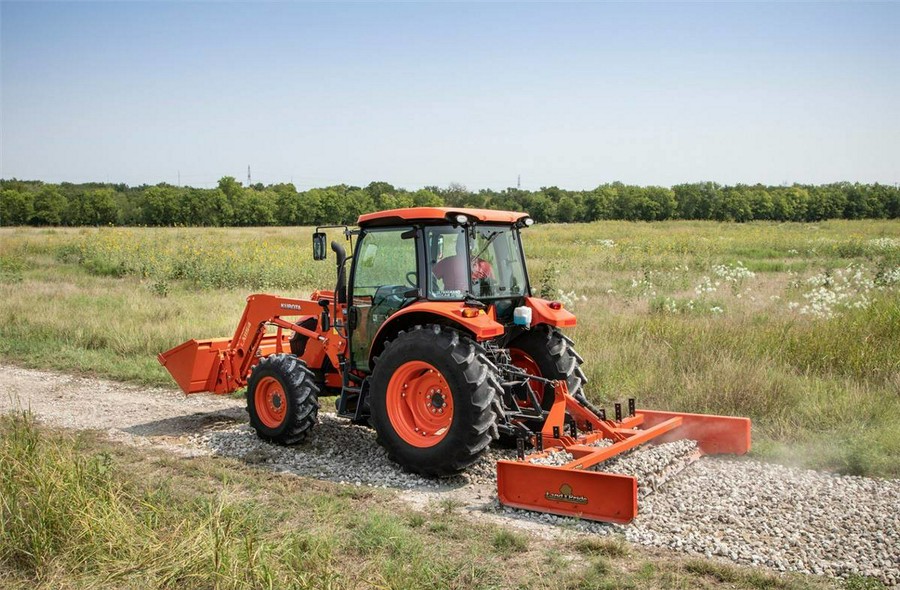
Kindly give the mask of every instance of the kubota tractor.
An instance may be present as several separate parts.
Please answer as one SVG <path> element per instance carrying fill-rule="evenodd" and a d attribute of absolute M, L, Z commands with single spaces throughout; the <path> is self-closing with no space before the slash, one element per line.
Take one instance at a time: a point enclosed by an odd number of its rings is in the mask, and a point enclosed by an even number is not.
<path fill-rule="evenodd" d="M 614 419 L 589 403 L 583 392 L 586 381 L 581 358 L 561 329 L 575 326 L 577 318 L 559 303 L 532 296 L 520 234 L 533 220 L 525 213 L 487 210 L 419 207 L 362 214 L 356 230 L 345 226 L 318 227 L 313 237 L 313 258 L 322 261 L 327 254 L 325 229 L 341 228 L 352 254 L 337 241 L 330 243 L 336 257 L 337 279 L 334 291 L 316 290 L 308 300 L 261 294 L 249 296 L 243 315 L 231 339 L 191 340 L 158 356 L 185 393 L 230 393 L 245 386 L 250 423 L 262 439 L 284 444 L 300 443 L 316 426 L 320 395 L 337 395 L 337 414 L 355 423 L 370 424 L 391 459 L 408 470 L 428 476 L 443 476 L 465 470 L 497 438 L 518 445 L 519 460 L 498 462 L 499 499 L 506 505 L 601 520 L 628 522 L 637 512 L 636 478 L 590 469 L 610 457 L 649 440 L 695 439 L 705 453 L 745 453 L 750 447 L 750 425 L 748 419 L 638 410 L 630 399 L 626 417 L 618 403 Z M 536 463 L 535 459 L 563 449 L 573 460 L 555 467 Z M 536 449 L 526 458 L 525 447 Z"/>

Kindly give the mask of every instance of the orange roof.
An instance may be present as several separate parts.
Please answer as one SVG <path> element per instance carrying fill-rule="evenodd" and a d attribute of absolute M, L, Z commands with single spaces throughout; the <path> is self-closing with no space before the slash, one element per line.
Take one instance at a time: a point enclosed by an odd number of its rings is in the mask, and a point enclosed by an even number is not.
<path fill-rule="evenodd" d="M 388 225 L 405 222 L 416 221 L 441 221 L 447 219 L 449 214 L 463 214 L 483 222 L 489 222 L 509 224 L 515 223 L 524 217 L 528 217 L 528 213 L 482 209 L 437 207 L 413 207 L 375 212 L 361 215 L 356 223 L 360 226 L 369 225 Z"/>

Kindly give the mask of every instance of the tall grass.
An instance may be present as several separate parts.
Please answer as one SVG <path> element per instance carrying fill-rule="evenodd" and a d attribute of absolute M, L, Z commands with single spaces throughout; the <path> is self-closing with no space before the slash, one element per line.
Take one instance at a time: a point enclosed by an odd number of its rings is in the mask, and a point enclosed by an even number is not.
<path fill-rule="evenodd" d="M 77 440 L 67 437 L 43 438 L 29 415 L 3 417 L 0 427 L 0 563 L 25 577 L 50 585 L 65 585 L 70 575 L 100 586 L 170 588 L 318 588 L 335 585 L 336 579 L 327 538 L 311 538 L 301 531 L 276 538 L 266 534 L 259 513 L 220 498 L 180 500 L 161 489 L 142 489 L 122 476 L 107 453 L 84 454 Z"/>

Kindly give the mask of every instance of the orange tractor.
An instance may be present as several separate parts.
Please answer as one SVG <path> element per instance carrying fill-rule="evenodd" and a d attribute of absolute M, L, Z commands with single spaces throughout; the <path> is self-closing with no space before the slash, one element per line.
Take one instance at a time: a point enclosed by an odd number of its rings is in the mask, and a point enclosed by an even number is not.
<path fill-rule="evenodd" d="M 336 395 L 337 414 L 355 423 L 370 424 L 391 459 L 409 471 L 436 477 L 457 473 L 470 466 L 495 439 L 517 444 L 518 460 L 498 461 L 498 497 L 504 505 L 604 521 L 627 522 L 637 514 L 637 479 L 591 469 L 611 457 L 647 441 L 696 440 L 702 453 L 744 453 L 750 449 L 750 421 L 742 418 L 637 410 L 630 399 L 625 413 L 617 403 L 614 417 L 588 403 L 583 390 L 587 381 L 571 339 L 560 330 L 575 326 L 577 318 L 559 303 L 532 296 L 520 233 L 534 222 L 523 212 L 420 207 L 365 214 L 358 219 L 358 230 L 342 226 L 319 227 L 313 237 L 313 259 L 326 259 L 326 229 L 342 228 L 352 254 L 336 241 L 330 244 L 336 256 L 337 282 L 334 291 L 316 290 L 308 300 L 261 294 L 251 295 L 232 338 L 188 341 L 158 357 L 185 393 L 231 393 L 245 386 L 250 423 L 262 439 L 283 444 L 300 443 L 316 426 L 320 395 Z M 556 466 L 540 460 L 561 451 L 570 459 Z"/>

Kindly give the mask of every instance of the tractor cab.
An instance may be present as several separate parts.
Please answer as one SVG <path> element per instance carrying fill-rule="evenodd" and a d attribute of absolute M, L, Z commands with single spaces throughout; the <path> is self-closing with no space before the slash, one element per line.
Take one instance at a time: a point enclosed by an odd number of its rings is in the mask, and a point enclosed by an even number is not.
<path fill-rule="evenodd" d="M 360 229 L 354 232 L 358 239 L 352 256 L 347 291 L 347 324 L 351 367 L 359 371 L 369 373 L 378 344 L 410 322 L 411 317 L 397 328 L 382 332 L 382 328 L 393 315 L 408 309 L 428 314 L 437 309 L 452 313 L 462 308 L 473 317 L 488 313 L 502 324 L 513 323 L 513 309 L 531 295 L 519 230 L 531 224 L 531 219 L 523 215 L 512 223 L 507 216 L 470 214 L 425 208 L 418 208 L 370 215 L 360 219 Z M 338 285 L 338 293 L 345 287 Z"/>
<path fill-rule="evenodd" d="M 338 318 L 335 325 L 345 329 L 348 353 L 343 368 L 338 413 L 362 422 L 370 411 L 365 404 L 369 376 L 386 344 L 400 333 L 419 325 L 444 325 L 479 341 L 503 338 L 530 327 L 521 319 L 533 317 L 527 304 L 532 298 L 519 230 L 533 224 L 528 214 L 466 209 L 412 208 L 380 212 L 362 216 L 357 231 L 344 228 L 347 239 L 358 238 L 349 257 L 345 257 L 340 246 L 333 242 L 332 247 L 337 254 L 338 278 L 335 300 L 346 304 L 344 322 Z M 313 243 L 314 258 L 325 258 L 325 234 L 318 227 Z M 349 282 L 344 284 L 344 262 L 349 262 Z M 529 310 L 521 315 L 517 327 L 515 309 Z M 574 325 L 574 315 L 559 311 L 559 316 L 569 316 Z"/>

